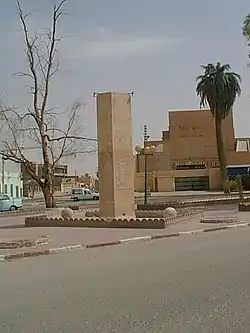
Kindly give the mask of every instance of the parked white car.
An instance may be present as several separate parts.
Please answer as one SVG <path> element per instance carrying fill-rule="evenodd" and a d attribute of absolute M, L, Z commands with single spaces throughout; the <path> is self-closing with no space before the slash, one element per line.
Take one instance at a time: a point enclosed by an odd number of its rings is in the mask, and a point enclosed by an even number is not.
<path fill-rule="evenodd" d="M 99 200 L 99 193 L 94 191 L 89 190 L 91 189 L 81 188 L 73 188 L 71 192 L 71 198 L 73 201 L 90 200 Z"/>

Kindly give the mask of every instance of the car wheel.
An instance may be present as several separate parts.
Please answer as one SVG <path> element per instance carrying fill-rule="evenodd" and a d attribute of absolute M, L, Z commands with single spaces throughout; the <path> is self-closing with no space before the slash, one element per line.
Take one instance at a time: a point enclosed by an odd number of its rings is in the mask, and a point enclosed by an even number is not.
<path fill-rule="evenodd" d="M 99 200 L 99 197 L 95 196 L 94 195 L 93 200 Z"/>
<path fill-rule="evenodd" d="M 13 206 L 10 207 L 10 211 L 16 211 L 17 209 L 17 207 L 13 205 Z"/>
<path fill-rule="evenodd" d="M 72 201 L 76 201 L 80 200 L 76 197 L 72 199 L 74 200 Z"/>

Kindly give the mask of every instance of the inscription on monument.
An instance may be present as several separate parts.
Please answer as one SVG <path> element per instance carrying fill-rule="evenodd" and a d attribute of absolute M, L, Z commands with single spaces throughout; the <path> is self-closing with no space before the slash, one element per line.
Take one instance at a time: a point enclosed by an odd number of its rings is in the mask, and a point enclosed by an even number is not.
<path fill-rule="evenodd" d="M 127 170 L 127 162 L 125 161 L 119 161 L 116 168 L 116 181 L 117 189 L 128 189 L 131 187 L 128 187 L 130 183 L 131 177 Z"/>

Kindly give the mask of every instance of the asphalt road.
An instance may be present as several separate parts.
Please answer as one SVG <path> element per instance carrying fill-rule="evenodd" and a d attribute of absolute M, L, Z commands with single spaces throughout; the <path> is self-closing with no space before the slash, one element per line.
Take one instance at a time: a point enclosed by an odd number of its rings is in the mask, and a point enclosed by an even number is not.
<path fill-rule="evenodd" d="M 89 206 L 98 204 L 99 202 L 100 201 L 92 200 L 87 200 L 75 202 L 67 198 L 58 198 L 56 199 L 57 205 L 57 207 L 68 207 L 71 205 L 80 204 L 89 205 Z M 24 200 L 23 205 L 24 208 L 45 207 L 44 201 L 40 200 L 39 201 L 35 199 L 33 200 Z"/>
<path fill-rule="evenodd" d="M 204 192 L 201 193 L 193 191 L 186 193 L 179 192 L 167 193 L 157 193 L 157 195 L 153 194 L 148 198 L 148 202 L 157 203 L 164 203 L 170 201 L 184 201 L 191 200 L 206 199 L 219 197 L 224 196 L 222 193 Z M 69 195 L 67 196 L 62 196 L 56 197 L 57 205 L 59 207 L 67 207 L 74 204 Z M 24 206 L 27 207 L 39 206 L 44 206 L 44 201 L 42 197 L 38 198 L 32 199 L 24 199 Z M 135 202 L 138 204 L 144 203 L 143 194 L 137 195 L 135 198 Z M 98 203 L 93 200 L 90 201 L 86 200 L 84 201 L 79 201 L 79 203 L 89 205 Z M 248 191 L 244 196 L 249 196 Z M 234 196 L 237 196 L 237 193 L 233 193 Z"/>
<path fill-rule="evenodd" d="M 0 240 L 1 238 L 1 229 L 6 229 L 11 227 L 12 228 L 18 227 L 19 229 L 22 225 L 24 228 L 25 222 L 25 216 L 23 215 L 19 215 L 21 216 L 11 216 L 1 217 L 0 220 Z"/>
<path fill-rule="evenodd" d="M 141 333 L 197 333 L 250 332 L 250 228 L 241 230 L 218 232 L 150 242 L 129 244 L 113 247 L 89 250 L 3 263 L 0 266 L 0 293 L 1 297 L 0 310 L 0 333 L 25 333 L 29 332 L 44 333 L 86 333 L 95 332 L 102 333 L 109 332 L 126 333 L 130 332 Z"/>

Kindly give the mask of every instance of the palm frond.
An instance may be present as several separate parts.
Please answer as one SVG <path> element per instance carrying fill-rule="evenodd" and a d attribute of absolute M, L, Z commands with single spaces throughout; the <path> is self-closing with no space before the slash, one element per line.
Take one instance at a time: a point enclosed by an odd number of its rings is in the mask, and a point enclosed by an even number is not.
<path fill-rule="evenodd" d="M 209 106 L 212 113 L 215 116 L 221 117 L 223 119 L 227 117 L 234 104 L 236 99 L 241 93 L 241 76 L 234 72 L 228 72 L 232 67 L 228 64 L 221 65 L 221 63 L 217 61 L 216 66 L 210 63 L 206 65 L 202 65 L 201 67 L 203 70 L 203 74 L 198 76 L 196 80 L 197 80 L 196 93 L 200 98 L 200 106 Z"/>
<path fill-rule="evenodd" d="M 245 18 L 244 23 L 243 21 L 242 34 L 243 36 L 248 43 L 250 40 L 250 12 Z"/>

